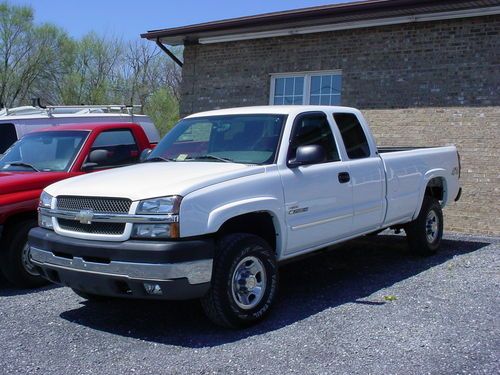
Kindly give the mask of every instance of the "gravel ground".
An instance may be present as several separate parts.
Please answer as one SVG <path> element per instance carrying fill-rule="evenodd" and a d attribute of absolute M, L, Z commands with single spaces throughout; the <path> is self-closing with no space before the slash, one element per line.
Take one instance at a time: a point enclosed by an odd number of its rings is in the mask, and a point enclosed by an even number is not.
<path fill-rule="evenodd" d="M 265 322 L 248 330 L 238 331 L 225 330 L 214 326 L 205 318 L 197 302 L 113 301 L 99 304 L 86 302 L 72 293 L 68 288 L 50 287 L 32 291 L 21 291 L 10 288 L 5 281 L 0 281 L 0 374 L 7 374 L 79 374 L 146 373 L 198 374 L 227 373 L 276 374 L 289 373 L 312 374 L 500 374 L 499 262 L 500 238 L 447 235 L 440 254 L 427 258 L 416 258 L 405 253 L 405 240 L 402 236 L 380 235 L 350 242 L 338 248 L 282 267 L 280 296 L 275 308 Z"/>

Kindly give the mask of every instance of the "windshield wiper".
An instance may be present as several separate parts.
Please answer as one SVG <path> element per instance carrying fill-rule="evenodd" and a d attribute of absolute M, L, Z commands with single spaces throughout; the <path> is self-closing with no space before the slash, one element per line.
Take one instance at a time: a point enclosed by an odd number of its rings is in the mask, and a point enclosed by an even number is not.
<path fill-rule="evenodd" d="M 143 163 L 150 162 L 159 162 L 163 161 L 168 162 L 175 161 L 174 159 L 170 159 L 157 156 L 158 157 L 154 157 L 144 160 Z"/>
<path fill-rule="evenodd" d="M 38 172 L 40 172 L 41 171 L 32 165 L 28 163 L 22 162 L 10 162 L 9 165 L 14 166 L 18 166 L 27 167 L 32 169 Z"/>
<path fill-rule="evenodd" d="M 234 163 L 234 160 L 227 158 L 220 157 L 208 154 L 206 155 L 198 156 L 191 158 L 194 160 L 200 160 L 207 159 L 216 160 L 228 163 Z"/>

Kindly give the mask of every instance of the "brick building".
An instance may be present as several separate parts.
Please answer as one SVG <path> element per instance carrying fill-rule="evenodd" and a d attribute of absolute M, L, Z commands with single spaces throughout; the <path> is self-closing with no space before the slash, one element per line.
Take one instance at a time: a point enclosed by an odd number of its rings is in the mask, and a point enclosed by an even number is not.
<path fill-rule="evenodd" d="M 148 32 L 141 36 L 155 41 L 168 52 L 164 45 L 184 45 L 181 96 L 181 114 L 186 115 L 198 111 L 236 106 L 276 104 L 336 104 L 360 108 L 365 113 L 379 145 L 410 146 L 457 145 L 462 158 L 462 182 L 464 193 L 460 202 L 452 204 L 446 212 L 447 230 L 500 235 L 500 0 L 461 1 L 393 0 L 371 0 L 273 13 Z"/>

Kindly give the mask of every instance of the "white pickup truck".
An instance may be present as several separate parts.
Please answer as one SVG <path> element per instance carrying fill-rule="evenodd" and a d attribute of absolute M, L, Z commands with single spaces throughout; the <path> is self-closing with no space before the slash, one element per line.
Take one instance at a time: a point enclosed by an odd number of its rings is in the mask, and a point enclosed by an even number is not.
<path fill-rule="evenodd" d="M 200 298 L 206 314 L 217 324 L 232 327 L 246 326 L 263 318 L 276 298 L 279 263 L 345 240 L 390 228 L 406 231 L 410 249 L 419 254 L 432 254 L 439 249 L 443 231 L 442 207 L 460 196 L 459 178 L 460 170 L 459 156 L 454 146 L 416 149 L 377 148 L 368 126 L 360 111 L 352 108 L 324 106 L 268 106 L 227 109 L 194 114 L 181 120 L 150 154 L 142 164 L 76 177 L 48 186 L 41 195 L 39 210 L 39 227 L 31 230 L 29 238 L 31 260 L 41 274 L 50 281 L 71 287 L 79 295 L 89 299 L 112 297 L 175 299 Z"/>

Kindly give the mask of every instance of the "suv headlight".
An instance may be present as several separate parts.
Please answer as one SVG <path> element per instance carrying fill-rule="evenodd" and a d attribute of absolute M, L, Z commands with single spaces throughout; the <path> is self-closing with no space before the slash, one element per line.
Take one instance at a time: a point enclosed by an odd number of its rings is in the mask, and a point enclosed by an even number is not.
<path fill-rule="evenodd" d="M 148 223 L 134 224 L 132 230 L 132 238 L 148 238 L 152 239 L 179 238 L 179 228 L 178 217 L 180 205 L 182 198 L 181 196 L 170 196 L 166 197 L 162 197 L 145 200 L 139 202 L 136 212 L 139 215 L 172 215 L 173 223 Z"/>
<path fill-rule="evenodd" d="M 51 216 L 43 214 L 39 209 L 38 216 L 38 224 L 40 227 L 48 229 L 53 230 L 53 221 Z M 53 198 L 52 196 L 44 191 L 41 194 L 39 202 L 39 208 L 41 208 L 50 209 L 52 204 Z"/>
<path fill-rule="evenodd" d="M 180 203 L 183 197 L 177 196 L 170 196 L 166 197 L 162 197 L 156 198 L 140 201 L 138 207 L 136 211 L 137 214 L 161 214 L 178 214 Z"/>
<path fill-rule="evenodd" d="M 39 203 L 39 207 L 47 208 L 50 209 L 51 207 L 52 202 L 53 198 L 51 195 L 44 191 L 41 192 Z"/>

